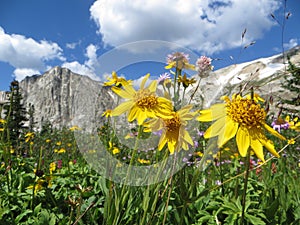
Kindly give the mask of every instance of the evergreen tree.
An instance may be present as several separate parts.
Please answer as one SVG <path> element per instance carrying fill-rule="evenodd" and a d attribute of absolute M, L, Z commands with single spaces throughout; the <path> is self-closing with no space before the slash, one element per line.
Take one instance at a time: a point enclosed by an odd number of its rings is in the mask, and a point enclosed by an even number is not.
<path fill-rule="evenodd" d="M 7 140 L 10 141 L 13 147 L 16 147 L 19 141 L 20 135 L 24 126 L 24 122 L 27 121 L 26 114 L 26 110 L 23 106 L 22 100 L 23 100 L 21 92 L 20 94 L 19 82 L 15 80 L 11 82 L 10 89 L 10 102 L 4 106 L 5 112 L 5 119 L 7 122 L 7 128 L 10 132 L 7 132 Z"/>
<path fill-rule="evenodd" d="M 284 110 L 296 113 L 300 111 L 298 110 L 296 110 L 295 107 L 300 106 L 300 67 L 298 67 L 291 62 L 289 58 L 288 59 L 288 63 L 289 65 L 287 70 L 288 74 L 284 76 L 284 81 L 282 85 L 282 87 L 290 92 L 291 92 L 294 97 L 290 99 L 282 99 L 282 103 L 284 103 L 288 106 L 282 108 L 284 109 Z"/>
<path fill-rule="evenodd" d="M 36 123 L 34 119 L 34 117 L 35 109 L 33 104 L 29 103 L 29 108 L 28 112 L 29 118 L 29 131 L 32 132 L 34 131 L 34 127 Z"/>

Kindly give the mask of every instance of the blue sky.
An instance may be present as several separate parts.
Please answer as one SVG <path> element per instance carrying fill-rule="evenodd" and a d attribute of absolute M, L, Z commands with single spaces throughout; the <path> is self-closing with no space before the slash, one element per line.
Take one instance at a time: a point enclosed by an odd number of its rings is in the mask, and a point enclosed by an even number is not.
<path fill-rule="evenodd" d="M 135 79 L 149 72 L 155 77 L 161 73 L 166 72 L 163 67 L 167 54 L 176 51 L 184 51 L 190 55 L 191 63 L 195 63 L 198 56 L 205 55 L 222 60 L 212 61 L 215 69 L 221 68 L 235 63 L 239 63 L 273 55 L 281 52 L 282 41 L 281 37 L 282 27 L 270 16 L 271 12 L 281 24 L 284 16 L 284 0 L 189 0 L 153 0 L 149 1 L 137 0 L 42 0 L 0 0 L 0 90 L 8 90 L 10 82 L 15 78 L 21 81 L 24 77 L 43 73 L 56 65 L 66 67 L 77 73 L 86 75 L 94 79 L 103 81 L 105 76 L 115 70 L 129 79 Z M 288 49 L 299 44 L 300 40 L 300 0 L 287 0 L 286 13 L 292 13 L 284 26 L 284 47 Z M 252 42 L 256 43 L 245 49 L 242 47 Z M 243 40 L 241 40 L 242 32 L 247 29 Z"/>

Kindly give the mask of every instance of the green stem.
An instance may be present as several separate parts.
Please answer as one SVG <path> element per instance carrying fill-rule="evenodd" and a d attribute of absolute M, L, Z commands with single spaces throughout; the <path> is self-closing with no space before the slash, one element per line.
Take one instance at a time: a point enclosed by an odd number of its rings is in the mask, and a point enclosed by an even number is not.
<path fill-rule="evenodd" d="M 246 198 L 247 192 L 248 179 L 249 177 L 250 163 L 250 151 L 248 151 L 246 161 L 245 169 L 244 186 L 242 200 L 242 208 L 241 225 L 243 225 L 244 224 L 245 216 Z"/>
<path fill-rule="evenodd" d="M 169 180 L 169 189 L 168 193 L 167 200 L 165 208 L 164 216 L 162 225 L 165 225 L 168 209 L 168 207 L 170 199 L 171 194 L 172 192 L 173 184 L 172 180 L 173 181 L 174 172 L 175 168 L 175 164 L 177 159 L 177 152 L 175 152 L 174 156 L 174 160 L 171 171 L 171 176 Z"/>
<path fill-rule="evenodd" d="M 191 96 L 191 97 L 188 104 L 190 104 L 192 100 L 200 85 L 201 80 L 199 77 L 199 80 L 195 90 Z M 201 104 L 203 104 L 202 102 Z"/>
<path fill-rule="evenodd" d="M 123 209 L 124 204 L 126 201 L 126 199 L 124 199 L 124 195 L 127 199 L 129 196 L 130 195 L 125 195 L 125 191 L 126 187 L 129 187 L 126 184 L 128 180 L 129 174 L 131 173 L 132 165 L 134 161 L 136 153 L 138 149 L 139 141 L 142 132 L 143 126 L 141 125 L 139 125 L 138 133 L 136 138 L 134 147 L 132 155 L 130 161 L 127 171 L 124 184 L 123 184 L 120 197 L 120 201 L 119 208 L 116 207 L 115 218 L 114 216 L 113 224 L 118 224 L 118 221 L 120 217 L 121 216 L 119 211 Z"/>

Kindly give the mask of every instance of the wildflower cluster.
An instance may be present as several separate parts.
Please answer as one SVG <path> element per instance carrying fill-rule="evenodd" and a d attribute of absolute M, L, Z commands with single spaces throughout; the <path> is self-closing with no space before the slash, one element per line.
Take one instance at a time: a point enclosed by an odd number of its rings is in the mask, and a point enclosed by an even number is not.
<path fill-rule="evenodd" d="M 161 150 L 166 146 L 171 154 L 180 151 L 181 149 L 188 150 L 196 144 L 187 129 L 188 121 L 193 120 L 196 116 L 198 121 L 203 122 L 216 121 L 207 130 L 204 135 L 204 138 L 218 137 L 218 147 L 222 148 L 231 138 L 236 137 L 236 145 L 241 156 L 245 157 L 250 146 L 260 160 L 264 161 L 263 146 L 275 156 L 279 157 L 274 145 L 267 137 L 265 133 L 266 131 L 283 140 L 286 140 L 283 136 L 270 127 L 266 122 L 267 113 L 261 105 L 264 100 L 256 94 L 252 93 L 244 97 L 240 94 L 234 94 L 231 99 L 227 96 L 221 97 L 226 103 L 213 105 L 210 109 L 197 109 L 201 114 L 197 116 L 197 110 L 193 112 L 194 104 L 184 105 L 184 96 L 179 100 L 180 90 L 180 84 L 182 84 L 185 93 L 186 88 L 196 82 L 196 78 L 188 78 L 186 74 L 182 75 L 183 69 L 196 70 L 200 78 L 206 77 L 213 68 L 211 64 L 212 59 L 202 55 L 197 61 L 195 65 L 190 64 L 188 55 L 181 52 L 176 52 L 168 56 L 166 69 L 175 69 L 175 72 L 170 70 L 170 73 L 161 74 L 158 80 L 151 81 L 147 87 L 146 84 L 150 77 L 148 73 L 142 80 L 139 90 L 135 90 L 131 83 L 122 78 L 122 85 L 114 85 L 111 83 L 113 93 L 126 100 L 112 110 L 106 111 L 103 115 L 119 116 L 126 113 L 128 122 L 132 123 L 136 121 L 138 126 L 143 126 L 143 132 L 160 132 L 160 138 L 156 149 Z M 163 86 L 164 93 L 163 97 L 157 95 L 158 83 Z M 170 91 L 171 83 L 171 74 L 175 75 L 174 76 L 173 88 L 174 90 L 173 99 Z M 116 81 L 120 79 L 114 71 L 112 75 Z M 109 149 L 114 149 L 111 143 Z M 119 148 L 114 154 L 119 153 Z"/>

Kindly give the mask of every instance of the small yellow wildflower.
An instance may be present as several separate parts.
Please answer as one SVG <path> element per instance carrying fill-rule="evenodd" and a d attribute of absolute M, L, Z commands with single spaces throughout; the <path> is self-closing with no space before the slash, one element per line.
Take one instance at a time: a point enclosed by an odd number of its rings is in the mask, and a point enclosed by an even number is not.
<path fill-rule="evenodd" d="M 34 138 L 34 132 L 28 132 L 27 134 L 26 132 L 25 138 L 26 136 L 25 142 L 27 143 L 32 139 Z"/>
<path fill-rule="evenodd" d="M 2 119 L 0 119 L 0 124 L 5 124 L 6 122 L 6 120 Z"/>
<path fill-rule="evenodd" d="M 42 190 L 44 185 L 45 181 L 44 179 L 38 179 L 35 185 L 31 185 L 26 188 L 31 189 L 35 188 L 34 189 L 34 191 L 35 195 L 38 191 Z"/>
<path fill-rule="evenodd" d="M 62 143 L 63 142 L 59 141 L 55 144 L 58 146 L 60 146 Z"/>
<path fill-rule="evenodd" d="M 116 147 L 114 146 L 112 142 L 109 141 L 109 150 L 112 151 L 112 152 L 114 155 L 119 153 L 121 151 Z"/>
<path fill-rule="evenodd" d="M 107 110 L 106 111 L 102 113 L 102 116 L 107 118 L 113 116 L 111 115 L 112 111 L 113 110 L 109 109 Z"/>
<path fill-rule="evenodd" d="M 60 154 L 61 153 L 65 153 L 67 151 L 63 148 L 62 148 L 56 152 Z"/>
<path fill-rule="evenodd" d="M 188 151 L 189 145 L 193 145 L 193 141 L 188 132 L 185 128 L 187 124 L 187 121 L 193 119 L 195 114 L 189 111 L 194 107 L 192 105 L 188 105 L 175 112 L 174 111 L 170 112 L 171 118 L 156 118 L 152 120 L 145 124 L 145 132 L 150 132 L 162 130 L 162 134 L 158 146 L 158 150 L 162 150 L 165 145 L 167 144 L 169 150 L 172 155 L 175 151 L 179 151 L 181 147 L 182 148 Z"/>
<path fill-rule="evenodd" d="M 292 145 L 295 144 L 295 139 L 291 138 L 293 139 L 289 139 L 288 142 L 288 144 Z"/>
<path fill-rule="evenodd" d="M 194 84 L 195 82 L 196 84 L 196 80 L 193 78 L 188 79 L 186 74 L 184 74 L 184 76 L 179 75 L 178 79 L 178 83 L 182 83 L 183 87 L 186 88 L 190 85 Z"/>
<path fill-rule="evenodd" d="M 289 128 L 291 129 L 299 132 L 300 130 L 300 122 L 298 121 L 298 117 L 293 118 L 295 119 L 290 119 L 290 116 L 286 116 L 285 121 L 289 123 Z"/>
<path fill-rule="evenodd" d="M 56 168 L 56 164 L 57 163 L 54 162 L 50 163 L 49 168 L 50 175 L 51 174 L 53 173 L 51 172 L 54 172 Z"/>
<path fill-rule="evenodd" d="M 209 138 L 218 136 L 218 146 L 221 147 L 236 135 L 236 141 L 240 155 L 244 158 L 247 154 L 249 148 L 250 146 L 258 158 L 264 161 L 263 146 L 267 148 L 274 156 L 279 157 L 279 155 L 276 151 L 273 143 L 269 140 L 267 138 L 264 133 L 265 130 L 277 137 L 285 141 L 285 138 L 265 123 L 266 115 L 266 111 L 257 103 L 261 99 L 255 94 L 253 99 L 245 98 L 244 97 L 234 94 L 231 101 L 227 96 L 222 97 L 226 104 L 215 104 L 209 109 L 200 111 L 201 115 L 197 118 L 199 121 L 206 122 L 216 120 L 207 130 L 204 135 L 204 138 Z"/>
<path fill-rule="evenodd" d="M 116 147 L 114 147 L 112 151 L 112 152 L 114 155 L 120 153 L 120 150 Z"/>
<path fill-rule="evenodd" d="M 136 91 L 131 85 L 126 85 L 123 89 L 116 87 L 112 87 L 112 90 L 118 95 L 123 98 L 128 99 L 128 101 L 122 103 L 118 106 L 112 111 L 112 116 L 118 116 L 128 111 L 128 121 L 131 122 L 136 119 L 139 126 L 148 118 L 152 118 L 159 117 L 163 118 L 170 117 L 169 114 L 173 107 L 171 101 L 165 98 L 156 96 L 155 92 L 157 87 L 157 80 L 152 81 L 150 85 L 146 89 L 144 86 L 150 75 L 151 74 L 147 74 L 143 79 L 140 86 L 140 90 Z"/>
<path fill-rule="evenodd" d="M 52 141 L 50 139 L 45 139 L 47 140 L 44 142 L 49 143 Z"/>
<path fill-rule="evenodd" d="M 4 128 L 0 128 L 0 132 L 3 132 L 4 130 Z"/>
<path fill-rule="evenodd" d="M 196 155 L 200 157 L 203 157 L 203 153 L 199 151 L 194 153 L 196 154 Z"/>
<path fill-rule="evenodd" d="M 133 82 L 130 80 L 126 80 L 126 79 L 122 77 L 118 77 L 117 73 L 114 71 L 113 70 L 112 75 L 111 79 L 110 77 L 107 78 L 108 82 L 106 82 L 105 81 L 104 86 L 114 86 L 119 87 L 127 85 L 129 85 Z"/>
<path fill-rule="evenodd" d="M 54 149 L 55 154 L 56 153 L 60 153 L 58 154 L 62 153 L 65 153 L 67 151 L 63 148 L 58 149 L 60 150 L 56 149 Z"/>
<path fill-rule="evenodd" d="M 150 164 L 150 160 L 147 160 L 138 158 L 138 162 L 142 164 Z"/>
<path fill-rule="evenodd" d="M 76 125 L 73 126 L 68 129 L 71 131 L 81 130 L 80 129 L 77 125 Z"/>

